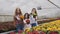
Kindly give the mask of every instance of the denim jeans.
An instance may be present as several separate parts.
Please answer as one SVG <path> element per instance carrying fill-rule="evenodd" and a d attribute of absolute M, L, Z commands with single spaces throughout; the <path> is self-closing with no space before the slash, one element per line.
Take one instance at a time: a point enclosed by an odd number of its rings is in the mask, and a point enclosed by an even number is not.
<path fill-rule="evenodd" d="M 24 25 L 17 24 L 16 27 L 16 31 L 23 30 L 24 30 Z"/>
<path fill-rule="evenodd" d="M 32 23 L 31 26 L 33 27 L 38 25 L 36 23 Z"/>

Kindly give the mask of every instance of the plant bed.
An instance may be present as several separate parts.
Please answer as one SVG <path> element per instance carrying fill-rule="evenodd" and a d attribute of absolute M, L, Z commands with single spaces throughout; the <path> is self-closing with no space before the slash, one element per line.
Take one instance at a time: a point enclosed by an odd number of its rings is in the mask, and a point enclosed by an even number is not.
<path fill-rule="evenodd" d="M 48 31 L 47 34 L 59 34 L 59 32 L 57 31 Z"/>

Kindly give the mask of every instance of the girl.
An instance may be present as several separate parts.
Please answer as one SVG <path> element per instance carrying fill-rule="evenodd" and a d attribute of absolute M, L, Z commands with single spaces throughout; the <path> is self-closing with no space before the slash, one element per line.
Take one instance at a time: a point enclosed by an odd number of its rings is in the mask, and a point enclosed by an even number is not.
<path fill-rule="evenodd" d="M 16 31 L 23 30 L 24 26 L 23 17 L 22 19 L 23 16 L 20 8 L 16 8 L 14 19 L 16 26 Z"/>
<path fill-rule="evenodd" d="M 37 26 L 38 25 L 37 22 L 37 13 L 35 8 L 33 8 L 31 13 L 30 16 L 30 20 L 32 28 L 33 26 Z"/>
<path fill-rule="evenodd" d="M 28 13 L 25 13 L 24 17 L 25 29 L 27 28 L 31 28 L 30 22 L 29 15 Z"/>
<path fill-rule="evenodd" d="M 33 8 L 31 14 L 32 12 L 33 18 L 37 19 L 37 12 L 35 8 Z"/>

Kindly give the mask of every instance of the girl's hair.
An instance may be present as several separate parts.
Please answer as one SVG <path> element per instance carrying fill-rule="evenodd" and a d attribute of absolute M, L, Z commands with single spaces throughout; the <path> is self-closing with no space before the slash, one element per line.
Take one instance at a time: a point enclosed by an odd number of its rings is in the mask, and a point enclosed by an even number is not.
<path fill-rule="evenodd" d="M 37 13 L 36 8 L 33 8 L 32 11 L 35 10 L 36 15 Z"/>
<path fill-rule="evenodd" d="M 24 14 L 24 19 L 29 19 L 29 16 L 31 16 L 27 13 Z M 26 16 L 27 14 L 27 18 Z"/>
<path fill-rule="evenodd" d="M 14 18 L 15 23 L 16 21 L 17 20 L 15 16 L 18 15 L 22 15 L 21 9 L 20 8 L 16 8 Z M 18 9 L 19 9 L 20 10 L 18 10 Z M 18 12 L 19 11 L 19 14 Z"/>
<path fill-rule="evenodd" d="M 19 15 L 17 14 L 22 15 L 21 9 L 20 8 L 16 8 L 15 13 L 15 15 Z M 18 9 L 19 9 L 20 10 L 18 10 Z M 19 11 L 19 14 L 18 12 Z"/>

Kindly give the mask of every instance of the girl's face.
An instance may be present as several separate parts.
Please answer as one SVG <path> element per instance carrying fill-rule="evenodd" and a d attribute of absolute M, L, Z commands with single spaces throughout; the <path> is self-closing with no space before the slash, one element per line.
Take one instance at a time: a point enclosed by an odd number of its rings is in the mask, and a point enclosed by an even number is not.
<path fill-rule="evenodd" d="M 27 13 L 23 16 L 25 16 L 25 19 L 29 19 L 29 14 Z"/>
<path fill-rule="evenodd" d="M 35 13 L 36 9 L 34 7 L 32 10 L 32 13 Z"/>
<path fill-rule="evenodd" d="M 17 13 L 21 12 L 19 10 L 21 9 L 17 8 Z"/>
<path fill-rule="evenodd" d="M 22 15 L 21 10 L 20 8 L 17 8 L 15 14 L 18 15 Z"/>

